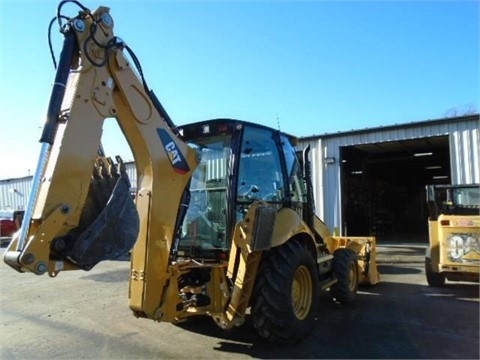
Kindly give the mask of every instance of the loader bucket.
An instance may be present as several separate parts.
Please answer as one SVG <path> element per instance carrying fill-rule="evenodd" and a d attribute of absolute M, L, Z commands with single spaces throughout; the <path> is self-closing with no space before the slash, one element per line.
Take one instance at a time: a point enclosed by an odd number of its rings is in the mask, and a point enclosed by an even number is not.
<path fill-rule="evenodd" d="M 360 272 L 360 284 L 374 285 L 380 282 L 380 278 L 377 267 L 376 256 L 376 241 L 375 237 L 348 237 L 332 236 L 332 239 L 338 248 L 350 248 L 358 254 L 358 264 Z"/>
<path fill-rule="evenodd" d="M 336 249 L 341 248 L 348 248 L 353 250 L 358 256 L 358 262 L 360 277 L 360 284 L 374 285 L 380 282 L 380 278 L 377 267 L 376 256 L 376 241 L 375 237 L 352 237 L 332 236 L 329 230 L 323 221 L 322 222 L 318 216 L 314 216 L 314 228 L 316 236 L 324 242 L 329 252 L 333 254 Z"/>

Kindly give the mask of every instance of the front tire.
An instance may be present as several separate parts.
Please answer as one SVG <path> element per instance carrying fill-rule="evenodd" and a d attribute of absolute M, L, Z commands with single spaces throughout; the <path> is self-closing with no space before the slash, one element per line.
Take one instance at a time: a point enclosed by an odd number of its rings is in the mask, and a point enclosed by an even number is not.
<path fill-rule="evenodd" d="M 341 248 L 334 251 L 333 268 L 333 272 L 337 279 L 336 283 L 330 287 L 330 292 L 335 301 L 342 303 L 350 303 L 355 300 L 359 282 L 359 273 L 356 254 L 353 250 L 345 248 Z"/>
<path fill-rule="evenodd" d="M 427 282 L 431 287 L 443 287 L 445 284 L 445 275 L 441 273 L 437 273 L 432 271 L 431 264 L 431 259 L 427 257 L 425 257 L 425 270 Z"/>
<path fill-rule="evenodd" d="M 318 305 L 319 288 L 316 267 L 313 255 L 300 241 L 291 240 L 264 253 L 258 275 L 252 299 L 252 309 L 253 325 L 261 337 L 273 342 L 288 344 L 294 344 L 305 338 L 313 327 Z"/>

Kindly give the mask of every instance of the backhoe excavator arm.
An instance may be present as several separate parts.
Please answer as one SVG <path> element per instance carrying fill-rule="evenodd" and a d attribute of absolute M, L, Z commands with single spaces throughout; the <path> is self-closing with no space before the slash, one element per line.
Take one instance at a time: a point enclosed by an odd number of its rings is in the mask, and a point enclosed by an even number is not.
<path fill-rule="evenodd" d="M 63 270 L 89 269 L 100 261 L 118 256 L 134 247 L 131 256 L 130 306 L 135 312 L 152 317 L 162 298 L 162 285 L 168 282 L 169 255 L 184 200 L 188 197 L 186 188 L 192 173 L 198 163 L 198 155 L 180 139 L 167 115 L 158 101 L 146 86 L 140 68 L 138 77 L 126 55 L 127 50 L 137 67 L 139 62 L 127 46 L 113 34 L 114 23 L 107 7 L 100 7 L 93 13 L 76 2 L 83 10 L 61 26 L 65 39 L 53 87 L 42 138 L 42 148 L 21 230 L 13 238 L 4 256 L 4 261 L 20 272 L 47 273 L 52 276 Z M 112 117 L 116 119 L 134 154 L 137 173 L 137 196 L 135 205 L 129 193 L 129 183 L 121 159 L 117 158 L 117 165 L 110 159 L 103 156 L 101 149 L 102 126 L 105 119 Z M 59 24 L 66 17 L 58 15 Z M 156 291 L 149 290 L 154 282 Z"/>

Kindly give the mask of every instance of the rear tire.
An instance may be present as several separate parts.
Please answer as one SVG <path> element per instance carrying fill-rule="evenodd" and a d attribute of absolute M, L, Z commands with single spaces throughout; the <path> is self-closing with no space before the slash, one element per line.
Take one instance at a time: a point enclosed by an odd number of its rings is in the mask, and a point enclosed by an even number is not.
<path fill-rule="evenodd" d="M 445 279 L 446 279 L 444 274 L 440 273 L 433 272 L 431 266 L 431 259 L 427 257 L 425 257 L 425 271 L 427 282 L 431 287 L 441 287 L 445 286 Z"/>
<path fill-rule="evenodd" d="M 350 303 L 355 300 L 359 282 L 359 274 L 357 262 L 357 255 L 353 250 L 345 248 L 341 248 L 334 251 L 333 268 L 333 272 L 337 279 L 336 283 L 330 287 L 330 292 L 335 301 L 342 303 Z"/>
<path fill-rule="evenodd" d="M 265 252 L 263 256 L 254 290 L 251 309 L 254 326 L 260 336 L 272 342 L 288 344 L 294 344 L 305 338 L 313 328 L 315 317 L 318 307 L 319 287 L 316 266 L 312 253 L 299 241 L 291 240 L 284 244 Z"/>

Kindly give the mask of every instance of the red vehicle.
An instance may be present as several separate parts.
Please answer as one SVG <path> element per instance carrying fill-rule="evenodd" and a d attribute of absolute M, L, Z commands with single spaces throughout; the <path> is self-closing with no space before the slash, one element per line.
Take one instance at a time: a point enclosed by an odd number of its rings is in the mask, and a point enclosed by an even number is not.
<path fill-rule="evenodd" d="M 22 221 L 24 210 L 13 211 L 15 210 L 0 210 L 0 237 L 4 238 L 5 237 L 11 237 L 20 227 Z"/>

